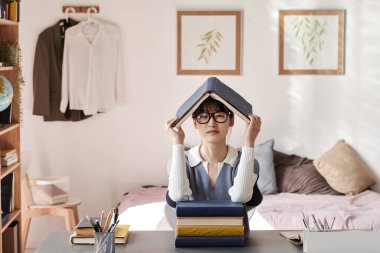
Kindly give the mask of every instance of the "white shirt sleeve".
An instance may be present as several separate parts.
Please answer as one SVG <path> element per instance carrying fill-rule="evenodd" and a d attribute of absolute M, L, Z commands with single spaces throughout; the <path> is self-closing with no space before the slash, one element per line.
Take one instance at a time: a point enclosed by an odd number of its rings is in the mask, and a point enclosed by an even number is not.
<path fill-rule="evenodd" d="M 192 192 L 190 188 L 189 180 L 187 177 L 185 159 L 184 145 L 178 144 L 177 145 L 173 145 L 172 150 L 172 158 L 170 168 L 169 176 L 168 193 L 170 198 L 174 201 L 179 201 L 188 200 Z"/>
<path fill-rule="evenodd" d="M 238 164 L 237 173 L 234 179 L 234 184 L 229 190 L 229 194 L 233 202 L 240 202 L 244 203 L 248 202 L 251 198 L 253 193 L 253 188 L 255 183 L 257 179 L 257 175 L 255 174 L 253 169 L 254 165 L 254 148 L 250 147 L 242 147 L 242 152 L 239 165 Z"/>
<path fill-rule="evenodd" d="M 68 60 L 69 62 L 68 55 L 68 50 L 69 45 L 67 33 L 66 32 L 64 47 L 63 62 L 62 66 L 61 93 L 60 112 L 65 113 L 66 110 L 69 102 L 69 75 Z"/>

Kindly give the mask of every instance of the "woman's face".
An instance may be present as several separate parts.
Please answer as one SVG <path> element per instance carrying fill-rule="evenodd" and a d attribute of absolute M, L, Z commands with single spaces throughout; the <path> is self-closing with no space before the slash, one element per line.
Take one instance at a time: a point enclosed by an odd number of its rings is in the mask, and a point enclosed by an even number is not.
<path fill-rule="evenodd" d="M 203 142 L 214 143 L 221 143 L 226 144 L 226 137 L 230 126 L 233 126 L 234 119 L 227 114 L 227 120 L 222 123 L 218 123 L 223 121 L 223 111 L 222 113 L 215 111 L 206 111 L 204 109 L 199 117 L 193 120 L 194 126 L 198 131 L 202 138 Z M 202 124 L 197 121 L 207 121 L 208 118 L 210 120 L 206 123 Z"/>

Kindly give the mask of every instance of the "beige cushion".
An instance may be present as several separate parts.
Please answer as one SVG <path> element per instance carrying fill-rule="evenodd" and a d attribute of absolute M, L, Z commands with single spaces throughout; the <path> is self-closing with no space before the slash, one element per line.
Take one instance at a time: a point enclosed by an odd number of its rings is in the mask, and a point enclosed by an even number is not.
<path fill-rule="evenodd" d="M 314 164 L 319 173 L 323 176 L 332 188 L 339 192 L 347 195 L 351 195 L 359 193 L 376 183 L 369 169 L 354 150 L 343 140 L 339 140 L 332 148 L 323 154 L 320 158 L 313 161 Z"/>

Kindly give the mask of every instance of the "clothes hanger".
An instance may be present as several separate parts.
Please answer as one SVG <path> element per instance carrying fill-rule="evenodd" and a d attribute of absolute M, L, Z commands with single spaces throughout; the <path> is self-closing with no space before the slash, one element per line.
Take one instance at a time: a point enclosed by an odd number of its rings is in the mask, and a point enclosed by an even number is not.
<path fill-rule="evenodd" d="M 97 21 L 91 17 L 91 11 L 93 11 L 93 13 L 98 13 L 97 9 L 94 7 L 89 7 L 87 10 L 87 22 L 86 20 L 85 24 L 93 24 L 97 23 Z"/>
<path fill-rule="evenodd" d="M 70 12 L 75 13 L 76 12 L 74 8 L 73 7 L 69 7 L 65 9 L 65 19 L 67 24 L 69 21 L 69 12 L 72 11 Z"/>

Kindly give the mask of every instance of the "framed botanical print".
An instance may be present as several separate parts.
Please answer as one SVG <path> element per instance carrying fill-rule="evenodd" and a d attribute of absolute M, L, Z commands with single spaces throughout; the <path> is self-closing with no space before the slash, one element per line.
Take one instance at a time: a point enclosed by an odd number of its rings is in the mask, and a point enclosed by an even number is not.
<path fill-rule="evenodd" d="M 279 74 L 344 74 L 344 49 L 345 27 L 345 10 L 280 10 L 280 17 L 279 24 L 280 28 L 279 49 Z"/>
<path fill-rule="evenodd" d="M 241 44 L 241 11 L 177 11 L 177 74 L 182 75 L 206 75 L 210 74 L 223 75 L 239 75 L 241 66 L 240 62 Z"/>

